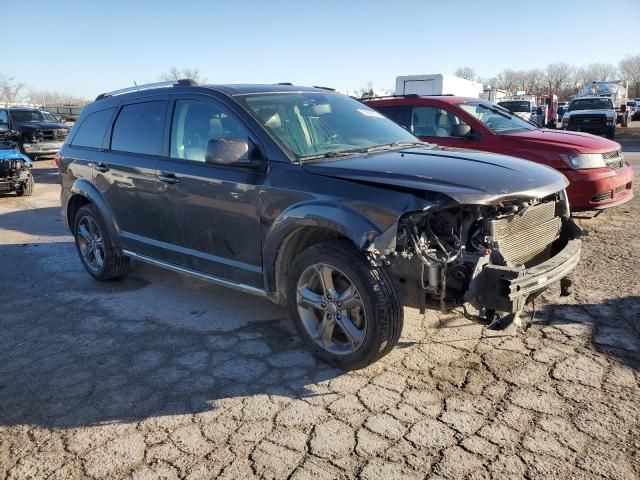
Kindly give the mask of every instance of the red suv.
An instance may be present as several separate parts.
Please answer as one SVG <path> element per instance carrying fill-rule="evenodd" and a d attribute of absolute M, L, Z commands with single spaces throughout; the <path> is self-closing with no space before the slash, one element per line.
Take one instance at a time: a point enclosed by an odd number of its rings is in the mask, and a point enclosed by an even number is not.
<path fill-rule="evenodd" d="M 619 143 L 585 133 L 542 129 L 512 114 L 507 110 L 492 103 L 481 99 L 450 96 L 427 96 L 408 95 L 395 97 L 383 97 L 364 100 L 367 105 L 379 111 L 405 128 L 424 141 L 445 146 L 481 150 L 519 157 L 553 167 L 563 173 L 571 182 L 567 190 L 571 206 L 575 210 L 606 208 L 626 202 L 633 198 L 632 184 L 633 170 L 624 160 Z"/>

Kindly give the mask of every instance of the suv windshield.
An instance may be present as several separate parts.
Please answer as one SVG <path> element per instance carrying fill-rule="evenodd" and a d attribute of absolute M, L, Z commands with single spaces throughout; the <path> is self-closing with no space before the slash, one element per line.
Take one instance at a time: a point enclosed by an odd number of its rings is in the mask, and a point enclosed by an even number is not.
<path fill-rule="evenodd" d="M 327 94 L 319 92 L 301 92 L 279 93 L 250 94 L 237 97 L 253 115 L 299 159 L 336 156 L 349 153 L 364 152 L 377 147 L 400 148 L 409 144 L 422 144 L 418 139 L 399 126 L 376 111 L 349 97 L 339 94 Z"/>
<path fill-rule="evenodd" d="M 603 109 L 607 109 L 611 110 L 614 109 L 613 103 L 610 98 L 587 98 L 581 99 L 574 100 L 570 103 L 568 111 L 582 110 Z"/>
<path fill-rule="evenodd" d="M 497 103 L 498 105 L 512 112 L 530 112 L 531 110 L 530 102 L 524 101 L 502 101 Z"/>
<path fill-rule="evenodd" d="M 21 123 L 40 122 L 45 120 L 45 118 L 40 111 L 36 110 L 10 110 L 10 114 L 11 118 L 14 122 Z"/>
<path fill-rule="evenodd" d="M 534 125 L 512 114 L 507 110 L 497 105 L 484 101 L 466 102 L 459 105 L 463 110 L 476 118 L 496 134 L 511 133 L 519 131 L 532 130 L 537 129 Z"/>

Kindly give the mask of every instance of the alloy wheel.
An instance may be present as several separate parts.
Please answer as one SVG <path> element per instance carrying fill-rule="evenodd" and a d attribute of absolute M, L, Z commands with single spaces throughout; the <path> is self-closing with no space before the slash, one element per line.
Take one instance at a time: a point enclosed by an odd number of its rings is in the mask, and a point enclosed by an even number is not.
<path fill-rule="evenodd" d="M 102 235 L 98 226 L 92 218 L 86 216 L 81 218 L 78 224 L 78 230 L 77 234 L 79 249 L 86 263 L 92 270 L 97 272 L 101 270 L 104 264 L 105 253 L 104 246 L 104 242 Z"/>
<path fill-rule="evenodd" d="M 323 349 L 333 354 L 340 355 L 346 355 L 355 352 L 362 344 L 365 337 L 367 325 L 364 303 L 354 283 L 341 271 L 335 267 L 325 263 L 319 263 L 310 266 L 304 270 L 297 284 L 297 307 L 300 318 L 310 337 Z"/>

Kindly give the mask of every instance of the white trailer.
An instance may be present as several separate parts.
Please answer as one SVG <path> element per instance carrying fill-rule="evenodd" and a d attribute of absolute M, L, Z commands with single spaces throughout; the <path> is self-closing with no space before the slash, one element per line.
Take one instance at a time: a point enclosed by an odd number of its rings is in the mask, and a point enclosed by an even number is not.
<path fill-rule="evenodd" d="M 429 74 L 426 75 L 397 76 L 396 83 L 395 95 L 402 95 L 415 94 L 420 95 L 453 95 L 477 98 L 481 98 L 483 91 L 483 84 L 465 79 L 453 75 L 439 74 Z"/>

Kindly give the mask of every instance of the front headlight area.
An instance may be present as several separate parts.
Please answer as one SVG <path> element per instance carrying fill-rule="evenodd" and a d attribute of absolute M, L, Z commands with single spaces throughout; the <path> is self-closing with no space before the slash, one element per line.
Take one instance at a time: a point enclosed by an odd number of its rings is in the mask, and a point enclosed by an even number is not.
<path fill-rule="evenodd" d="M 582 169 L 604 168 L 607 166 L 602 154 L 599 153 L 595 154 L 571 153 L 569 154 L 561 154 L 560 158 L 572 168 L 577 170 Z"/>

